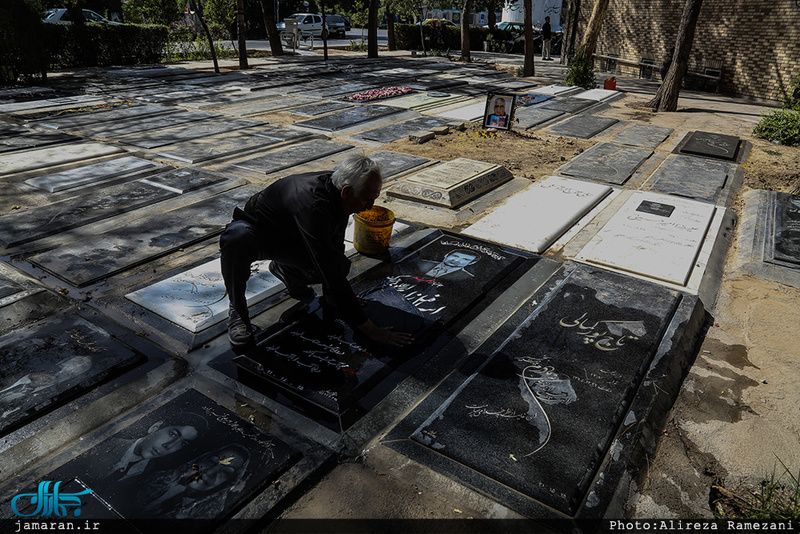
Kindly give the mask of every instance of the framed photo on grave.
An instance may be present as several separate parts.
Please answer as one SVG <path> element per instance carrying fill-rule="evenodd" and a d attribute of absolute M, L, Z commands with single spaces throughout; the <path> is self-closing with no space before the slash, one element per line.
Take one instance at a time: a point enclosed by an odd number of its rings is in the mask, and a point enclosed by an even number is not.
<path fill-rule="evenodd" d="M 490 92 L 487 97 L 486 107 L 484 112 L 483 127 L 509 131 L 513 120 L 513 116 L 517 95 L 509 94 L 494 93 Z"/>

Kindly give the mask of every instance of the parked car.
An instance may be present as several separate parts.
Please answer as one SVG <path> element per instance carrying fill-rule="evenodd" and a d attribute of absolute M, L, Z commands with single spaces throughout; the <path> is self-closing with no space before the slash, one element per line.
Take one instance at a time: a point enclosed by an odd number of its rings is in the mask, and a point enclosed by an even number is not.
<path fill-rule="evenodd" d="M 46 23 L 61 24 L 72 24 L 71 16 L 68 10 L 64 8 L 57 8 L 55 9 L 49 9 L 46 13 L 42 21 Z M 85 20 L 88 24 L 92 22 L 106 24 L 121 24 L 121 23 L 108 20 L 92 10 L 82 9 L 82 13 Z"/>
<path fill-rule="evenodd" d="M 298 13 L 287 17 L 287 19 L 294 19 L 298 21 L 298 29 L 302 32 L 310 32 L 315 37 L 321 37 L 322 33 L 322 16 L 318 14 Z M 281 22 L 276 25 L 279 31 L 285 30 L 285 23 Z"/>
<path fill-rule="evenodd" d="M 445 19 L 426 19 L 421 22 L 416 24 L 418 25 L 429 26 L 433 26 L 434 21 L 438 22 L 440 26 L 456 26 L 456 24 L 449 20 Z"/>
<path fill-rule="evenodd" d="M 325 17 L 326 25 L 329 35 L 344 39 L 346 36 L 347 29 L 344 17 L 337 14 L 326 14 Z"/>
<path fill-rule="evenodd" d="M 345 29 L 346 31 L 350 31 L 351 29 L 351 20 L 347 17 L 341 17 L 344 19 L 345 25 Z"/>

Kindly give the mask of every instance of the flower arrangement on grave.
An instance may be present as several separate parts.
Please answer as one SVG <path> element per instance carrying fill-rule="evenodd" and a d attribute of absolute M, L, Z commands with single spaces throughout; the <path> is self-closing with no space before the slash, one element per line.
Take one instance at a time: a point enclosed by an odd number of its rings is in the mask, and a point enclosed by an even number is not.
<path fill-rule="evenodd" d="M 362 102 L 403 95 L 411 92 L 413 90 L 408 87 L 397 86 L 393 87 L 387 87 L 350 94 L 345 96 L 343 100 Z"/>

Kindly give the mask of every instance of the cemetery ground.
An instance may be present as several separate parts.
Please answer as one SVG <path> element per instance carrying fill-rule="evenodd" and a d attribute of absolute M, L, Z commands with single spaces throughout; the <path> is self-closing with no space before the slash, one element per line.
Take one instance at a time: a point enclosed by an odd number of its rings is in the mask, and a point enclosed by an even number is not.
<path fill-rule="evenodd" d="M 465 479 L 447 475 L 459 470 L 433 469 L 417 456 L 404 454 L 414 444 L 394 447 L 396 428 L 403 427 L 409 411 L 427 413 L 424 398 L 436 398 L 434 390 L 450 387 L 447 381 L 426 382 L 425 377 L 414 376 L 400 389 L 398 404 L 405 406 L 403 413 L 393 412 L 386 402 L 342 435 L 340 442 L 330 437 L 333 433 L 309 423 L 315 417 L 304 411 L 301 417 L 272 398 L 256 397 L 258 403 L 248 402 L 251 389 L 241 387 L 233 378 L 218 378 L 226 372 L 212 362 L 227 348 L 223 329 L 219 325 L 204 331 L 198 322 L 181 329 L 172 324 L 189 318 L 158 319 L 148 327 L 148 316 L 156 316 L 130 303 L 148 299 L 145 291 L 155 275 L 161 281 L 186 266 L 206 267 L 204 261 L 215 255 L 214 239 L 200 241 L 208 230 L 198 224 L 181 227 L 182 212 L 192 217 L 188 202 L 199 200 L 210 215 L 209 227 L 225 223 L 232 205 L 242 200 L 244 193 L 289 172 L 295 160 L 303 169 L 336 161 L 367 129 L 353 126 L 355 119 L 345 111 L 322 114 L 323 123 L 309 109 L 305 115 L 292 112 L 291 106 L 331 105 L 327 112 L 345 105 L 332 95 L 337 85 L 357 84 L 364 79 L 349 80 L 345 74 L 328 83 L 322 77 L 310 82 L 302 79 L 296 88 L 284 89 L 277 97 L 269 93 L 278 82 L 266 76 L 260 82 L 270 84 L 267 92 L 237 93 L 241 101 L 215 105 L 213 98 L 234 98 L 227 95 L 211 95 L 203 109 L 208 113 L 223 113 L 251 106 L 264 106 L 264 110 L 226 118 L 230 128 L 248 129 L 267 128 L 262 124 L 252 126 L 248 121 L 270 122 L 269 130 L 246 140 L 237 134 L 235 143 L 226 142 L 224 133 L 214 148 L 221 157 L 208 163 L 199 158 L 211 148 L 205 143 L 198 152 L 196 138 L 187 142 L 183 137 L 192 132 L 192 121 L 203 123 L 209 136 L 218 135 L 212 124 L 217 117 L 201 116 L 203 112 L 194 111 L 204 100 L 203 89 L 175 87 L 173 106 L 152 123 L 153 130 L 145 130 L 147 126 L 130 119 L 126 124 L 139 124 L 140 131 L 119 132 L 101 125 L 81 125 L 70 132 L 99 139 L 109 145 L 91 145 L 99 154 L 97 161 L 105 162 L 119 154 L 102 152 L 123 146 L 139 159 L 130 165 L 177 165 L 171 154 L 192 162 L 193 174 L 160 174 L 164 186 L 151 190 L 155 178 L 136 188 L 115 181 L 114 197 L 123 199 L 116 203 L 103 193 L 93 202 L 99 222 L 95 231 L 109 235 L 109 248 L 67 250 L 83 230 L 73 230 L 64 249 L 74 258 L 84 255 L 86 262 L 99 264 L 118 262 L 123 273 L 109 266 L 106 272 L 72 269 L 69 262 L 81 265 L 80 261 L 60 261 L 49 249 L 59 250 L 60 236 L 47 234 L 45 248 L 37 247 L 38 235 L 30 234 L 33 244 L 0 228 L 0 243 L 16 240 L 23 244 L 5 251 L 3 260 L 18 267 L 23 265 L 52 290 L 74 300 L 74 304 L 88 317 L 89 311 L 107 314 L 111 319 L 99 324 L 112 334 L 102 342 L 114 347 L 118 341 L 131 349 L 120 350 L 118 372 L 133 368 L 130 384 L 110 378 L 74 404 L 80 413 L 94 412 L 99 426 L 119 416 L 124 407 L 103 407 L 97 400 L 116 398 L 141 399 L 143 418 L 130 426 L 149 424 L 156 419 L 150 400 L 157 395 L 163 407 L 174 402 L 181 406 L 203 405 L 208 410 L 227 414 L 219 420 L 229 422 L 237 416 L 254 422 L 276 439 L 270 446 L 271 457 L 263 466 L 266 473 L 277 473 L 285 484 L 274 483 L 253 502 L 243 505 L 233 491 L 223 497 L 221 506 L 240 507 L 252 518 L 274 506 L 282 519 L 443 519 L 520 518 L 525 506 L 515 505 L 496 496 L 514 493 L 492 493 L 494 487 L 459 483 Z M 545 177 L 564 173 L 565 166 L 597 145 L 611 142 L 630 125 L 652 126 L 672 131 L 667 141 L 654 152 L 664 162 L 685 134 L 694 131 L 714 132 L 741 138 L 746 149 L 738 163 L 741 167 L 741 183 L 730 199 L 729 208 L 735 216 L 729 246 L 717 272 L 709 268 L 719 287 L 712 301 L 704 303 L 707 316 L 701 334 L 702 342 L 691 355 L 693 361 L 679 389 L 665 394 L 677 396 L 667 415 L 660 435 L 642 439 L 658 439 L 658 448 L 639 460 L 634 473 L 636 481 L 615 509 L 617 514 L 635 518 L 713 518 L 742 514 L 753 493 L 763 490 L 762 482 L 773 474 L 783 476 L 783 464 L 796 476 L 800 470 L 800 393 L 795 385 L 800 372 L 800 289 L 789 278 L 775 280 L 745 268 L 750 256 L 746 231 L 763 223 L 752 211 L 752 193 L 760 191 L 800 194 L 800 148 L 785 147 L 754 138 L 751 131 L 766 108 L 763 102 L 698 92 L 683 93 L 676 113 L 654 113 L 643 106 L 658 87 L 655 83 L 618 75 L 618 87 L 623 93 L 622 97 L 594 107 L 592 113 L 595 117 L 620 121 L 616 126 L 585 138 L 550 133 L 551 121 L 542 127 L 506 131 L 485 130 L 476 123 L 467 121 L 463 129 L 452 128 L 423 143 L 412 142 L 407 135 L 380 143 L 365 143 L 369 150 L 391 151 L 389 156 L 399 160 L 402 154 L 417 156 L 422 160 L 408 160 L 411 168 L 419 161 L 448 161 L 465 158 L 505 169 L 515 178 L 505 184 L 513 194 L 531 182 L 540 184 Z M 64 452 L 83 438 L 80 429 L 95 432 L 95 423 L 70 419 L 70 409 L 61 407 L 18 431 L 0 437 L 0 476 L 7 484 L 5 469 L 16 467 L 15 461 L 40 473 L 48 471 L 37 463 L 40 459 L 21 449 L 37 451 L 53 465 L 62 468 L 65 455 L 79 463 L 93 451 L 88 444 L 78 445 L 78 453 Z M 446 212 L 459 212 L 463 217 L 432 217 L 435 226 L 466 239 L 464 232 L 484 213 L 503 205 L 506 197 L 488 192 L 461 210 L 411 206 L 409 201 L 384 194 L 378 204 L 413 215 Z M 46 208 L 51 201 L 44 193 L 17 195 L 18 190 L 31 191 L 30 186 L 20 188 L 4 180 L 0 197 L 0 216 L 23 214 L 31 208 Z M 145 233 L 143 241 L 154 248 L 178 235 L 185 241 L 168 256 L 160 255 L 160 248 L 139 257 L 124 244 L 129 237 L 109 223 L 98 218 L 110 212 L 125 224 Z M 163 237 L 123 210 L 141 206 L 137 203 L 164 202 L 175 208 L 175 216 L 163 223 L 167 237 Z M 116 97 L 115 92 L 141 90 L 140 100 L 156 106 L 170 94 L 132 77 L 129 82 L 134 88 L 128 89 L 121 83 L 103 91 L 103 97 Z M 630 281 L 631 298 L 645 298 L 656 309 L 667 291 L 655 284 L 641 282 L 641 277 Z M 560 66 L 537 63 L 537 76 L 530 80 L 539 87 L 560 83 Z M 205 73 L 209 75 L 207 64 L 187 64 L 187 71 L 175 74 L 174 85 L 200 83 Z M 575 253 L 562 244 L 543 254 L 548 261 L 572 263 Z M 263 434 L 249 430 L 240 437 L 250 448 L 253 459 L 263 445 Z M 656 166 L 645 163 L 624 186 L 640 187 Z M 57 76 L 64 85 L 72 87 L 97 81 L 83 72 L 74 76 Z M 179 142 L 160 149 L 160 133 L 153 133 L 157 122 Z M 341 71 L 359 67 L 363 54 L 346 55 L 336 51 L 334 58 L 348 57 Z M 161 346 L 148 364 L 141 364 L 141 346 L 148 343 Z M 438 431 L 444 444 L 447 427 L 437 429 L 432 419 L 425 422 L 427 435 L 435 440 Z M 281 314 L 262 308 L 256 323 L 263 327 Z M 223 71 L 233 86 L 243 83 L 231 61 Z M 271 58 L 253 58 L 254 72 L 276 66 Z M 567 499 L 555 498 L 550 506 L 565 514 L 574 504 Z M 371 123 L 390 130 L 396 124 L 391 116 L 376 116 Z M 259 483 L 255 477 L 240 479 L 243 496 L 252 491 Z M 485 68 L 487 60 L 501 64 L 508 58 L 477 54 L 481 59 L 479 65 Z M 636 420 L 615 421 L 620 427 L 618 439 L 622 440 L 626 432 L 622 427 L 634 428 Z M 138 330 L 125 332 L 112 321 L 124 321 L 126 316 Z M 410 239 L 408 229 L 400 229 L 393 243 L 405 243 Z M 42 183 L 48 175 L 37 171 L 28 183 Z M 215 445 L 226 445 L 222 437 L 229 429 L 218 428 Z M 391 58 L 387 58 L 384 76 L 394 75 Z M 582 268 L 567 267 L 570 276 L 584 276 Z M 660 382 L 654 380 L 650 385 L 654 397 L 659 395 Z M 464 64 L 454 63 L 439 71 L 447 79 L 446 69 L 459 69 Z M 185 376 L 184 358 L 192 369 L 204 369 Z M 290 65 L 303 75 L 304 62 L 294 63 Z M 224 152 L 251 146 L 240 155 Z M 321 133 L 331 140 L 308 136 L 310 132 Z M 58 168 L 68 173 L 75 165 L 70 163 Z M 69 342 L 81 346 L 81 338 L 76 334 Z M 480 74 L 488 79 L 493 76 L 492 71 L 481 70 Z M 39 233 L 47 231 L 49 221 L 40 228 L 32 226 Z M 401 180 L 393 178 L 387 184 L 386 191 Z M 427 76 L 437 70 L 437 64 L 431 62 Z M 278 301 L 280 312 L 289 307 L 285 301 Z M 274 297 L 274 289 L 267 288 L 267 301 Z M 71 332 L 81 328 L 79 321 L 69 327 Z M 198 401 L 194 389 L 200 390 L 205 397 Z M 467 450 L 466 457 L 457 461 L 467 463 L 472 458 Z M 54 220 L 66 211 L 51 211 Z M 392 98 L 376 103 L 392 106 Z M 275 149 L 266 144 L 265 137 L 280 148 Z M 269 109 L 278 101 L 287 107 Z M 53 447 L 46 444 L 49 436 L 55 440 Z M 126 400 L 123 404 L 133 404 L 135 413 L 137 402 Z M 52 182 L 47 187 L 59 188 L 59 182 Z M 283 73 L 271 69 L 271 74 L 281 77 Z M 78 218 L 86 206 L 78 205 Z M 173 360 L 165 352 L 182 356 Z M 143 389 L 134 393 L 131 383 Z M 204 197 L 218 194 L 219 201 Z M 485 97 L 485 92 L 469 94 L 473 96 Z M 408 382 L 412 394 L 405 398 Z M 328 449 L 336 449 L 331 457 L 327 456 Z M 4 301 L 5 293 L 0 293 L 0 306 Z M 318 403 L 321 407 L 331 399 L 324 399 Z M 54 463 L 51 459 L 59 454 L 61 459 Z M 366 62 L 365 70 L 376 70 Z M 610 277 L 612 286 L 620 278 Z M 310 153 L 318 159 L 309 163 Z M 14 330 L 24 332 L 21 323 Z M 498 336 L 506 332 L 497 326 Z M 538 491 L 523 484 L 524 490 Z M 60 230 L 68 231 L 70 227 L 65 224 Z M 270 284 L 265 277 L 258 283 Z M 547 338 L 534 338 L 546 344 Z M 112 502 L 120 496 L 111 493 Z M 541 269 L 550 264 L 542 260 Z M 185 235 L 198 239 L 189 242 Z M 111 387 L 121 387 L 118 394 Z M 114 289 L 115 284 L 127 289 Z M 146 172 L 162 172 L 160 168 Z M 70 197 L 62 193 L 59 199 Z M 493 246 L 485 243 L 478 247 Z"/>

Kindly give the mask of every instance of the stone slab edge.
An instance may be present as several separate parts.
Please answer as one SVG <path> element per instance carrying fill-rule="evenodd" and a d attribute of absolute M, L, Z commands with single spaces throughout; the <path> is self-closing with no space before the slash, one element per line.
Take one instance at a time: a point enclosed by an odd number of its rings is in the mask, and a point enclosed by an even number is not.
<path fill-rule="evenodd" d="M 391 186 L 386 192 L 387 196 L 410 199 L 419 202 L 452 208 L 456 208 L 488 191 L 513 179 L 513 175 L 505 167 L 495 166 L 494 168 L 480 174 L 465 184 L 454 188 L 448 189 L 419 185 L 404 181 L 400 181 Z"/>

